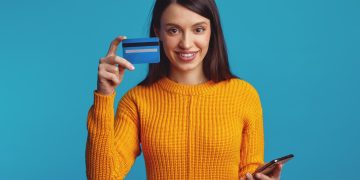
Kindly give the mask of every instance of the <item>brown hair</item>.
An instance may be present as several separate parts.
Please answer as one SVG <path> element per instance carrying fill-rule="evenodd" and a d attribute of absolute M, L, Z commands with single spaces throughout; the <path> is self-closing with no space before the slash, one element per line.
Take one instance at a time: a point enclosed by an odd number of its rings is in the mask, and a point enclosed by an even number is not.
<path fill-rule="evenodd" d="M 215 82 L 219 82 L 225 80 L 233 78 L 238 78 L 232 74 L 229 67 L 227 50 L 220 21 L 218 10 L 216 4 L 214 0 L 156 0 L 155 4 L 153 8 L 150 29 L 150 37 L 156 37 L 155 28 L 160 30 L 160 25 L 161 17 L 166 8 L 172 3 L 176 3 L 206 18 L 210 20 L 211 28 L 211 35 L 210 39 L 208 52 L 204 58 L 203 68 L 204 74 L 206 78 Z M 169 75 L 169 61 L 167 57 L 162 50 L 160 53 L 160 63 L 154 64 L 149 64 L 149 69 L 148 73 L 146 77 L 139 85 L 150 85 L 154 83 L 163 77 Z M 160 49 L 163 49 L 162 43 L 160 41 Z"/>

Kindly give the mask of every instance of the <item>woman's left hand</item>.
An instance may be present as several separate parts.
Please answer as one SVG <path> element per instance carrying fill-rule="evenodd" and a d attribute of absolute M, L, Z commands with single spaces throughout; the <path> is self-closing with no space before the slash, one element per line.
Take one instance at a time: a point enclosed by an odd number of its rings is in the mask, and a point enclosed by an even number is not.
<path fill-rule="evenodd" d="M 253 177 L 251 173 L 247 173 L 246 176 L 246 178 L 242 178 L 239 180 L 280 180 L 280 177 L 282 169 L 282 165 L 280 164 L 278 164 L 274 169 L 271 174 L 267 175 L 261 174 L 263 173 L 258 173 Z"/>

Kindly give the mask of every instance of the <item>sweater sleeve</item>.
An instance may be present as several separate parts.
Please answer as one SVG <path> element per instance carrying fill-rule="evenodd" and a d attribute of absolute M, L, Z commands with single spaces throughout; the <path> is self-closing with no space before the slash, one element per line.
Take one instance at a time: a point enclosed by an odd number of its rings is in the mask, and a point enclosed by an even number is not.
<path fill-rule="evenodd" d="M 114 101 L 116 93 L 107 96 L 94 92 L 94 103 L 91 107 L 88 113 L 88 122 L 87 126 L 88 130 L 88 134 L 86 148 L 86 171 L 88 179 L 93 180 L 93 179 L 100 180 L 124 179 L 124 178 L 130 170 L 137 156 L 141 153 L 140 146 L 138 128 L 138 118 L 135 104 L 128 94 L 125 94 L 119 103 L 115 116 L 114 115 Z"/>
<path fill-rule="evenodd" d="M 242 135 L 242 139 L 241 150 L 240 154 L 241 158 L 239 169 L 239 177 L 244 177 L 246 173 L 253 173 L 260 165 L 264 164 L 264 142 L 263 121 L 263 117 L 261 104 L 259 96 L 255 88 L 249 84 L 247 84 L 248 87 L 247 98 L 245 102 L 246 106 L 243 130 Z"/>

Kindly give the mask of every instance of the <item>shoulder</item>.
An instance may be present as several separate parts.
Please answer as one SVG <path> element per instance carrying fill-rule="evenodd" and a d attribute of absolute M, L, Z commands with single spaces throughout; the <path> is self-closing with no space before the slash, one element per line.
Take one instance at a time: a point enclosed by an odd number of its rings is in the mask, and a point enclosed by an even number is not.
<path fill-rule="evenodd" d="M 253 94 L 257 95 L 258 93 L 255 87 L 249 82 L 243 79 L 237 78 L 233 78 L 229 80 L 228 79 L 227 85 L 231 88 L 239 91 L 243 93 L 252 94 Z"/>
<path fill-rule="evenodd" d="M 147 97 L 151 94 L 156 93 L 158 90 L 158 88 L 155 82 L 154 84 L 149 86 L 137 85 L 131 88 L 124 94 L 122 98 L 129 99 L 133 101 L 136 101 Z"/>
<path fill-rule="evenodd" d="M 258 115 L 262 114 L 262 110 L 261 99 L 257 90 L 254 85 L 247 81 L 242 79 L 237 79 L 233 78 L 230 82 L 234 87 L 236 87 L 238 94 L 240 100 L 235 103 L 239 103 L 239 107 L 243 108 L 244 112 L 249 115 L 251 114 L 254 115 L 254 114 Z M 236 99 L 236 97 L 233 98 Z M 254 118 L 249 118 L 252 119 Z"/>

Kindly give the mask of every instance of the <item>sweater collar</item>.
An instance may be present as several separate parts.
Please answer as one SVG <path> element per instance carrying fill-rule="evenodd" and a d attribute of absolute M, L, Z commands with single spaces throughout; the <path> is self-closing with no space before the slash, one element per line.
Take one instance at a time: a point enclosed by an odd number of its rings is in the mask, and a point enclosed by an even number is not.
<path fill-rule="evenodd" d="M 172 80 L 165 76 L 166 77 L 164 77 L 158 81 L 158 83 L 161 87 L 167 91 L 180 94 L 187 95 L 197 95 L 210 93 L 215 87 L 215 85 L 217 84 L 210 80 L 206 82 L 200 84 L 194 85 L 190 85 L 186 84 L 178 83 Z"/>

